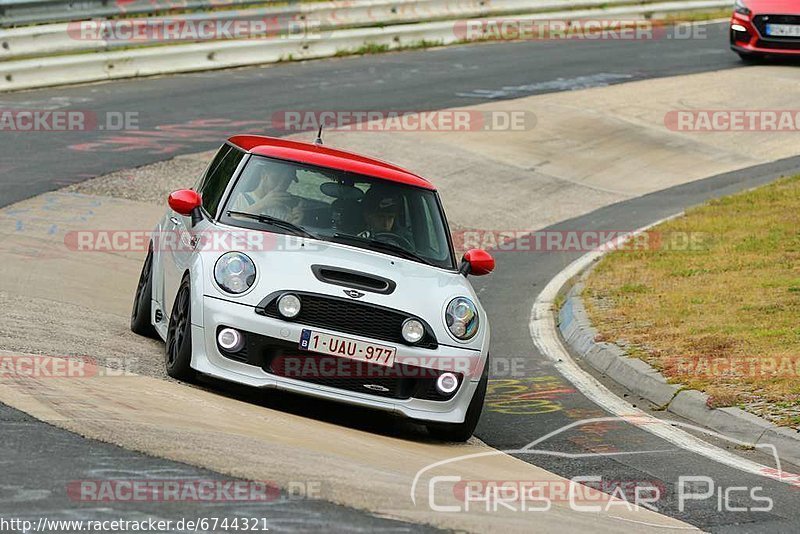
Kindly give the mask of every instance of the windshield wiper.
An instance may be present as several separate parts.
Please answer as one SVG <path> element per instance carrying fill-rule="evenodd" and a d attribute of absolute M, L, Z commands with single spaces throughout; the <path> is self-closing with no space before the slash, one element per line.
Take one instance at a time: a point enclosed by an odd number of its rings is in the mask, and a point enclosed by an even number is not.
<path fill-rule="evenodd" d="M 236 211 L 228 211 L 227 216 L 237 216 L 252 219 L 262 223 L 269 224 L 291 231 L 293 234 L 304 237 L 311 238 L 318 238 L 303 227 L 282 219 L 263 214 L 258 214 Z"/>
<path fill-rule="evenodd" d="M 336 233 L 331 237 L 334 239 L 348 240 L 364 244 L 373 249 L 388 253 L 429 265 L 437 267 L 436 265 L 425 258 L 414 253 L 398 245 L 391 243 L 349 234 Z"/>

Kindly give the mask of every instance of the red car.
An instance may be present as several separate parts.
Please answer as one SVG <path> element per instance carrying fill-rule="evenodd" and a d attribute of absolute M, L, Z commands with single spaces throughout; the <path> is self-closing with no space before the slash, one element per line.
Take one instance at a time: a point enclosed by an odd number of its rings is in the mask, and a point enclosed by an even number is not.
<path fill-rule="evenodd" d="M 752 60 L 768 55 L 792 55 L 800 57 L 800 0 L 736 0 L 730 26 L 730 40 L 731 48 L 738 53 L 743 60 Z"/>

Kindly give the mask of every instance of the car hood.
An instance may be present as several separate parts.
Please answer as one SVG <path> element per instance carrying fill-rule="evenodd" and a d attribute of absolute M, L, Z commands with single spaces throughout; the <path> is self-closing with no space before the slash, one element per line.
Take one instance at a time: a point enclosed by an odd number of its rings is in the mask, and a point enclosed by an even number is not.
<path fill-rule="evenodd" d="M 796 0 L 743 0 L 743 3 L 757 15 L 762 14 L 800 14 L 800 3 Z"/>
<path fill-rule="evenodd" d="M 204 294 L 210 296 L 255 307 L 267 296 L 277 291 L 291 290 L 323 294 L 346 299 L 346 290 L 355 289 L 364 294 L 357 301 L 387 307 L 418 316 L 429 323 L 441 344 L 449 344 L 466 348 L 480 348 L 488 325 L 485 312 L 480 305 L 475 292 L 466 277 L 456 272 L 381 253 L 341 244 L 278 234 L 265 234 L 269 237 L 267 245 L 254 250 L 241 249 L 256 265 L 257 277 L 253 288 L 242 296 L 233 296 L 221 291 L 214 281 L 214 267 L 217 260 L 226 251 L 204 251 L 200 253 L 205 274 Z M 454 297 L 464 296 L 473 300 L 478 308 L 481 325 L 478 335 L 467 343 L 458 342 L 450 336 L 443 321 L 446 306 Z M 321 281 L 315 275 L 311 267 L 317 265 L 350 270 L 391 280 L 397 285 L 390 294 L 371 292 L 359 287 L 349 287 Z"/>

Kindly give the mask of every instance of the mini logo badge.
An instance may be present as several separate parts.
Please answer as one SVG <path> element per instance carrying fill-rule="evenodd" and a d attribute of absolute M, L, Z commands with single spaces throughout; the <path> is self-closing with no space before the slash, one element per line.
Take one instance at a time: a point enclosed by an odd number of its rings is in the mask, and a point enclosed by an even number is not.
<path fill-rule="evenodd" d="M 352 298 L 357 299 L 362 297 L 366 294 L 355 290 L 344 290 L 344 293 L 348 296 Z"/>
<path fill-rule="evenodd" d="M 384 392 L 388 392 L 391 391 L 387 388 L 383 386 L 376 384 L 364 384 L 363 387 L 373 391 Z"/>

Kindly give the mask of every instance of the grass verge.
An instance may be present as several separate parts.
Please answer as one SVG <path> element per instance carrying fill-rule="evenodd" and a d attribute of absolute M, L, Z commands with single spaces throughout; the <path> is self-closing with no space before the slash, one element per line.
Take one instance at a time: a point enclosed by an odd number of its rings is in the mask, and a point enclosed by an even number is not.
<path fill-rule="evenodd" d="M 367 43 L 355 49 L 341 49 L 336 51 L 333 57 L 343 57 L 355 55 L 366 55 L 379 54 L 391 51 L 398 51 L 422 49 L 443 46 L 442 41 L 428 40 L 423 39 L 412 43 L 396 46 L 392 46 L 388 44 L 371 43 Z"/>
<path fill-rule="evenodd" d="M 584 294 L 590 318 L 604 339 L 622 345 L 631 356 L 641 358 L 661 371 L 670 381 L 709 393 L 712 406 L 737 406 L 784 426 L 800 427 L 800 175 L 747 192 L 716 200 L 687 212 L 686 216 L 656 227 L 637 247 L 608 254 L 589 276 Z"/>

